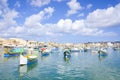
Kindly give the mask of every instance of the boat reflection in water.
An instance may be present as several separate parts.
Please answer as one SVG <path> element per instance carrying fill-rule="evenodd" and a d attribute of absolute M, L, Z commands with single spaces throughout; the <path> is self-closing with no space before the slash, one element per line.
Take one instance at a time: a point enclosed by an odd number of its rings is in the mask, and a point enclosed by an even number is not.
<path fill-rule="evenodd" d="M 26 65 L 20 66 L 18 67 L 20 76 L 23 76 L 27 73 L 32 70 L 36 67 L 38 63 L 33 63 L 35 64 Z"/>
<path fill-rule="evenodd" d="M 48 61 L 49 60 L 49 56 L 41 56 L 41 60 L 44 61 Z"/>
<path fill-rule="evenodd" d="M 9 61 L 12 61 L 13 62 L 18 59 L 18 56 L 10 57 L 5 57 L 3 56 L 2 58 L 4 62 L 5 63 Z"/>
<path fill-rule="evenodd" d="M 64 60 L 65 62 L 69 62 L 71 58 L 72 57 L 64 57 Z"/>
<path fill-rule="evenodd" d="M 104 59 L 108 56 L 108 53 L 106 49 L 102 49 L 98 51 L 98 55 L 99 53 L 98 57 L 100 61 Z"/>

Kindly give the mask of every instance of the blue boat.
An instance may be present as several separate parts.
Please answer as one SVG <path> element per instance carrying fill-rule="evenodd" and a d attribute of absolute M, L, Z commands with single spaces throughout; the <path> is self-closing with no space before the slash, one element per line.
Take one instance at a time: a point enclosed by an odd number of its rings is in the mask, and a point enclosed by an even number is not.
<path fill-rule="evenodd" d="M 45 52 L 40 54 L 43 56 L 48 56 L 50 54 L 47 52 Z"/>
<path fill-rule="evenodd" d="M 20 65 L 29 65 L 34 63 L 38 61 L 38 55 L 32 54 L 27 56 L 20 55 Z"/>
<path fill-rule="evenodd" d="M 19 53 L 24 53 L 25 52 L 23 48 L 12 48 L 9 50 L 10 49 L 5 49 L 4 57 L 7 57 L 18 56 L 21 54 Z"/>
<path fill-rule="evenodd" d="M 8 54 L 4 53 L 4 57 L 10 57 L 15 56 L 19 56 L 21 54 Z"/>
<path fill-rule="evenodd" d="M 28 58 L 27 64 L 30 65 L 35 63 L 39 60 L 38 59 L 34 59 L 30 60 Z"/>
<path fill-rule="evenodd" d="M 47 56 L 51 53 L 51 49 L 45 48 L 41 51 L 41 56 Z"/>

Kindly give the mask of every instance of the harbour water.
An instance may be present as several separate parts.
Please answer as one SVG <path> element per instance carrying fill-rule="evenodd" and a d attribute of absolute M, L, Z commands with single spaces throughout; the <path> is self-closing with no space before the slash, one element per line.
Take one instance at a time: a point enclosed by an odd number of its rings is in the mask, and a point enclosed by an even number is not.
<path fill-rule="evenodd" d="M 119 50 L 115 50 L 111 49 L 110 48 L 109 53 L 107 56 L 100 56 L 97 54 L 91 53 L 91 51 L 85 52 L 77 52 L 71 53 L 71 58 L 68 60 L 64 59 L 63 54 L 62 52 L 58 53 L 51 53 L 49 56 L 43 57 L 39 54 L 38 62 L 27 66 L 28 65 L 23 66 L 19 66 L 19 56 L 17 57 L 13 57 L 5 58 L 2 53 L 2 50 L 0 53 L 0 80 L 120 80 L 120 52 Z"/>

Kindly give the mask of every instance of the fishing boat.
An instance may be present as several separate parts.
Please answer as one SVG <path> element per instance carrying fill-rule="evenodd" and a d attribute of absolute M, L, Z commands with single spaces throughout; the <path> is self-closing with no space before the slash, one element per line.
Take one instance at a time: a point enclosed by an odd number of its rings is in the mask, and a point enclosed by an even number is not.
<path fill-rule="evenodd" d="M 92 48 L 91 53 L 94 54 L 98 53 L 98 51 L 93 49 Z"/>
<path fill-rule="evenodd" d="M 98 50 L 99 56 L 107 56 L 108 54 L 106 50 L 104 49 L 100 49 L 102 50 Z"/>
<path fill-rule="evenodd" d="M 47 56 L 51 53 L 51 49 L 47 48 L 42 48 L 41 51 L 41 56 Z"/>
<path fill-rule="evenodd" d="M 120 50 L 120 48 L 118 47 L 113 47 L 114 52 L 115 51 Z"/>
<path fill-rule="evenodd" d="M 69 48 L 68 50 L 65 50 L 64 53 L 64 58 L 70 58 L 71 56 Z"/>
<path fill-rule="evenodd" d="M 64 53 L 64 61 L 67 62 L 69 61 L 71 57 L 70 50 L 68 49 L 69 50 L 65 50 Z"/>
<path fill-rule="evenodd" d="M 37 62 L 38 58 L 38 55 L 33 54 L 25 56 L 24 57 L 21 53 L 20 55 L 20 65 L 27 65 L 31 64 L 35 62 Z"/>
<path fill-rule="evenodd" d="M 71 49 L 71 52 L 80 52 L 80 50 L 79 49 L 74 47 L 74 48 Z"/>
<path fill-rule="evenodd" d="M 84 52 L 87 52 L 89 50 L 86 48 L 84 48 Z"/>
<path fill-rule="evenodd" d="M 25 52 L 23 48 L 15 48 L 9 47 L 5 47 L 4 50 L 4 57 L 6 57 L 19 56 L 21 54 L 19 53 L 24 53 Z"/>

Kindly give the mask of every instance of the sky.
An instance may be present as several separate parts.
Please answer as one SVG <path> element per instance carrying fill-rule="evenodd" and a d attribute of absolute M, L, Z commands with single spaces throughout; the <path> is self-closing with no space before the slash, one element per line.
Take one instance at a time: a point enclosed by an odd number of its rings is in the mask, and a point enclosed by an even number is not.
<path fill-rule="evenodd" d="M 106 41 L 120 41 L 120 0 L 0 0 L 0 37 L 8 39 L 9 38 L 20 38 L 26 40 L 33 40 L 46 42 L 50 41 L 62 43 L 70 42 L 71 43 L 93 42 Z"/>

